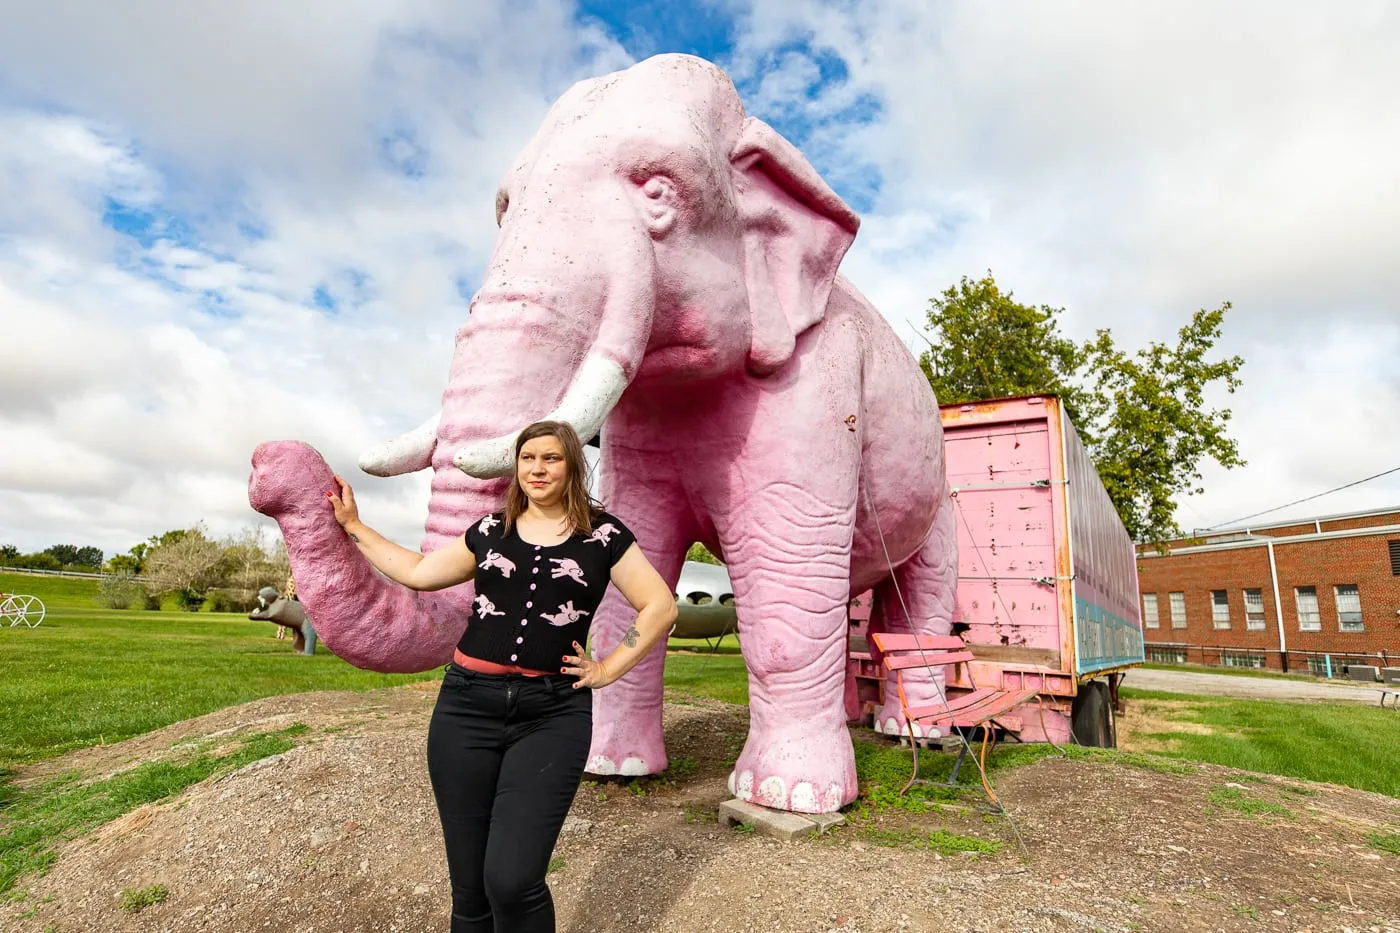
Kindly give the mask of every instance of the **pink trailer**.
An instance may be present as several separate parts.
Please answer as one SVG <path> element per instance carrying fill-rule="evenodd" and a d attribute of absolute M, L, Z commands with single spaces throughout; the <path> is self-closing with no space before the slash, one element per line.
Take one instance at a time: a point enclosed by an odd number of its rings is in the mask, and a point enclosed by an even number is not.
<path fill-rule="evenodd" d="M 1122 673 L 1144 660 L 1134 546 L 1061 404 L 1053 395 L 942 406 L 947 468 L 957 526 L 959 573 L 953 632 L 966 640 L 975 657 L 971 673 L 978 686 L 1038 690 L 1040 701 L 1015 710 L 1024 725 L 1021 739 L 1065 741 L 1072 735 L 1083 745 L 1112 746 L 1115 742 L 1113 714 Z M 870 595 L 866 593 L 851 601 L 851 650 L 847 688 L 847 717 L 854 723 L 868 724 L 885 684 L 866 641 Z M 950 695 L 970 689 L 972 684 L 949 680 Z"/>

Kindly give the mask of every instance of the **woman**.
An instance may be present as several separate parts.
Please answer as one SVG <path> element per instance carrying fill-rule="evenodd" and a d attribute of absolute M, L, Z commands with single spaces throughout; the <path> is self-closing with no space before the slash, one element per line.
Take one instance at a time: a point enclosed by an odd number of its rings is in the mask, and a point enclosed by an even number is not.
<path fill-rule="evenodd" d="M 558 835 L 579 784 L 591 740 L 592 690 L 607 686 L 635 666 L 670 629 L 677 615 L 674 597 L 621 520 L 597 507 L 586 491 L 582 445 L 572 427 L 562 422 L 537 422 L 521 432 L 515 444 L 517 466 L 502 511 L 480 518 L 456 541 L 425 556 L 392 543 L 360 522 L 352 490 L 338 475 L 339 495 L 327 493 L 338 521 L 373 565 L 390 578 L 415 590 L 435 590 L 476 579 L 473 613 L 444 678 L 428 731 L 428 766 L 444 834 L 453 895 L 451 930 L 531 932 L 555 930 L 554 907 L 544 876 Z M 588 657 L 582 646 L 609 579 L 639 613 L 615 650 L 599 662 Z"/>

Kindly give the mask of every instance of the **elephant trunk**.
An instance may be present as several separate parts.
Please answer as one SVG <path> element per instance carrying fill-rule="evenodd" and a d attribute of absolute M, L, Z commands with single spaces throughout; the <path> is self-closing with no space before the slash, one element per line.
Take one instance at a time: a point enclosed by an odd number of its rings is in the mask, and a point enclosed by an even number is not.
<path fill-rule="evenodd" d="M 256 510 L 274 518 L 279 524 L 302 606 L 328 650 L 358 667 L 381 672 L 418 672 L 446 663 L 464 628 L 471 596 L 470 585 L 432 593 L 416 593 L 385 578 L 373 569 L 335 519 L 325 493 L 335 488 L 331 469 L 314 449 L 298 441 L 279 441 L 260 445 L 253 454 L 248 500 Z"/>

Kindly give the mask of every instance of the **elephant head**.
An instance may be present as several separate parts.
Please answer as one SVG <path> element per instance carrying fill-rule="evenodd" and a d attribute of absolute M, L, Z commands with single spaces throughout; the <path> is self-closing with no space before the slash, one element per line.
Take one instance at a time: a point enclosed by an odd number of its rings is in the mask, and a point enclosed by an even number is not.
<path fill-rule="evenodd" d="M 594 437 L 631 383 L 690 381 L 728 372 L 774 373 L 792 357 L 798 336 L 822 318 L 841 259 L 857 231 L 858 219 L 790 143 L 758 119 L 747 117 L 733 84 L 719 68 L 697 57 L 664 54 L 608 76 L 582 81 L 563 94 L 506 175 L 495 200 L 499 236 L 457 342 L 440 411 L 419 428 L 365 451 L 359 465 L 368 473 L 384 476 L 435 468 L 423 549 L 428 551 L 461 534 L 470 520 L 498 508 L 512 461 L 513 440 L 521 428 L 541 418 L 568 421 L 584 439 Z M 470 614 L 471 587 L 411 596 L 390 591 L 351 549 L 310 539 L 333 537 L 339 529 L 296 526 L 302 494 L 274 481 L 306 458 L 306 450 L 287 444 L 255 453 L 253 504 L 282 522 L 293 563 L 315 564 L 302 593 L 329 647 L 355 663 L 383 670 L 420 669 L 445 660 Z M 341 624 L 362 632 L 354 639 L 339 638 Z M 314 483 L 329 484 L 329 473 L 321 463 Z"/>
<path fill-rule="evenodd" d="M 635 380 L 686 380 L 743 368 L 756 375 L 771 374 L 791 358 L 799 334 L 820 319 L 843 255 L 857 232 L 858 219 L 792 145 L 760 120 L 746 116 L 734 86 L 721 70 L 700 58 L 664 54 L 615 74 L 580 82 L 563 95 L 505 177 L 495 200 L 499 235 L 482 284 L 459 336 L 441 413 L 420 428 L 366 452 L 360 464 L 368 473 L 390 475 L 435 465 L 443 482 L 448 464 L 484 481 L 509 473 L 513 438 L 526 423 L 543 418 L 569 421 L 585 439 L 596 435 L 626 387 Z"/>

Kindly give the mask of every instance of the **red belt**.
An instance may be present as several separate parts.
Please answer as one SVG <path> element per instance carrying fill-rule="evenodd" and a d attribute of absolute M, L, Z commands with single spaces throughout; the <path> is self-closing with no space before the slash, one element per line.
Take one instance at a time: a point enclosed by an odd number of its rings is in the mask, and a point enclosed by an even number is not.
<path fill-rule="evenodd" d="M 518 674 L 531 677 L 544 676 L 550 676 L 558 672 L 547 672 L 524 668 L 513 665 L 504 665 L 468 656 L 458 650 L 454 649 L 454 663 L 463 668 L 485 674 Z"/>

